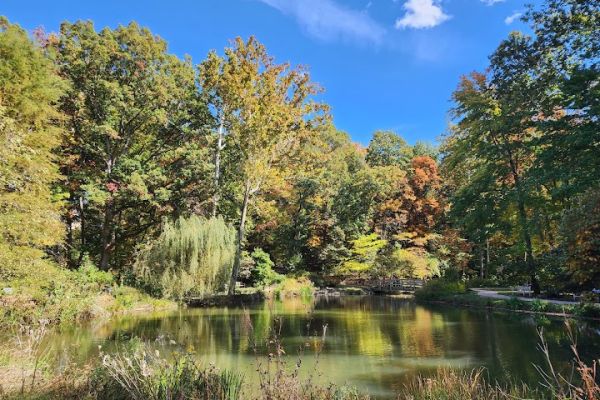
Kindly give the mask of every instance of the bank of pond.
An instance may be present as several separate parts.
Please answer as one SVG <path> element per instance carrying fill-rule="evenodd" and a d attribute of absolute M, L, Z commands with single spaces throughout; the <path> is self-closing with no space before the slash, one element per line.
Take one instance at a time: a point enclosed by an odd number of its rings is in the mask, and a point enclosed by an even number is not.
<path fill-rule="evenodd" d="M 342 392 L 381 398 L 393 398 L 411 388 L 415 390 L 430 378 L 438 382 L 467 379 L 481 379 L 502 386 L 526 384 L 533 390 L 543 382 L 539 369 L 545 369 L 550 360 L 557 373 L 572 377 L 574 355 L 570 346 L 575 336 L 581 361 L 591 366 L 600 353 L 600 323 L 595 321 L 571 321 L 568 329 L 563 319 L 479 309 L 463 308 L 440 304 L 416 304 L 413 300 L 388 296 L 316 296 L 253 301 L 246 304 L 197 308 L 188 307 L 175 310 L 122 316 L 49 329 L 35 350 L 22 350 L 40 353 L 38 381 L 65 370 L 88 371 L 94 363 L 113 370 L 106 375 L 117 382 L 128 382 L 120 374 L 136 362 L 136 356 L 127 353 L 134 345 L 143 345 L 144 351 L 139 368 L 153 369 L 149 356 L 198 366 L 196 381 L 209 380 L 229 382 L 235 387 L 240 379 L 240 394 L 264 398 L 265 383 L 277 380 L 267 376 L 285 364 L 285 378 L 329 389 L 321 394 L 323 398 L 348 398 Z M 2 343 L 11 343 L 15 332 L 3 332 Z M 547 344 L 548 354 L 540 350 L 540 328 Z M 30 332 L 21 332 L 22 342 L 31 341 Z M 17 378 L 10 388 L 19 392 L 21 382 Z M 10 365 L 10 355 L 3 362 L 6 374 Z M 230 371 L 236 376 L 220 377 L 221 371 Z M 32 376 L 28 371 L 23 376 L 28 383 Z M 207 371 L 211 371 L 219 378 L 210 378 Z M 232 388 L 231 396 L 240 396 Z"/>

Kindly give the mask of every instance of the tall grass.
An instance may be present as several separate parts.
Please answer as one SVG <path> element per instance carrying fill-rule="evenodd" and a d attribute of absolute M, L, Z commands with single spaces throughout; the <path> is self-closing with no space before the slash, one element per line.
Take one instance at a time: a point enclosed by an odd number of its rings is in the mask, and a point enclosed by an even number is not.
<path fill-rule="evenodd" d="M 93 372 L 90 386 L 95 398 L 110 400 L 116 399 L 131 400 L 169 400 L 192 399 L 235 400 L 240 399 L 243 378 L 240 375 L 226 371 L 221 371 L 213 367 L 205 368 L 201 367 L 190 354 L 178 355 L 170 362 L 160 357 L 158 351 L 152 351 L 142 344 L 133 350 L 112 355 L 103 355 L 101 365 Z"/>

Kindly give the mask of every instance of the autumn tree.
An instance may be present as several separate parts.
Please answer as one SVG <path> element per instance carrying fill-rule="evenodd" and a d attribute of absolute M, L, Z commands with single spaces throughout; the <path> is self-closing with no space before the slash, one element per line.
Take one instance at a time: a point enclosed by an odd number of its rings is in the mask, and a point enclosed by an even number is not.
<path fill-rule="evenodd" d="M 404 168 L 408 166 L 412 157 L 413 153 L 412 149 L 401 136 L 392 131 L 375 131 L 367 149 L 366 160 L 370 166 L 390 166 L 395 165 Z"/>
<path fill-rule="evenodd" d="M 224 115 L 228 132 L 227 158 L 230 174 L 240 189 L 238 236 L 237 253 L 230 281 L 229 292 L 234 293 L 244 244 L 249 205 L 266 182 L 276 176 L 293 148 L 297 145 L 300 137 L 311 134 L 313 125 L 319 121 L 317 117 L 323 108 L 309 99 L 320 89 L 311 81 L 307 71 L 301 68 L 291 68 L 289 64 L 278 64 L 268 55 L 264 46 L 252 37 L 245 41 L 240 38 L 235 40 L 233 48 L 226 50 L 226 62 L 235 73 L 234 79 L 227 81 L 227 90 L 235 95 L 222 97 L 226 103 L 222 107 L 228 111 Z"/>
<path fill-rule="evenodd" d="M 52 184 L 59 179 L 58 167 L 52 151 L 58 145 L 61 133 L 59 126 L 61 117 L 56 107 L 56 102 L 63 92 L 64 84 L 58 77 L 50 60 L 45 55 L 42 47 L 33 43 L 23 29 L 17 25 L 11 24 L 4 18 L 0 18 L 0 233 L 0 279 L 11 279 L 22 275 L 26 268 L 34 270 L 45 256 L 45 250 L 60 243 L 65 232 L 60 220 L 60 203 L 51 190 Z"/>
<path fill-rule="evenodd" d="M 183 197 L 197 193 L 188 185 L 204 172 L 204 153 L 193 138 L 200 133 L 196 116 L 204 114 L 196 98 L 195 73 L 190 61 L 183 61 L 167 53 L 167 43 L 135 23 L 113 29 L 106 28 L 98 33 L 91 22 L 62 23 L 56 49 L 59 72 L 71 85 L 61 102 L 61 109 L 65 115 L 68 133 L 63 143 L 60 154 L 69 206 L 65 217 L 70 235 L 69 246 L 77 251 L 80 260 L 84 252 L 89 252 L 103 269 L 126 263 L 134 247 L 152 227 L 157 226 L 163 216 L 173 212 L 187 201 Z M 76 243 L 72 232 L 78 227 L 80 240 Z M 121 249 L 119 261 L 112 258 L 117 249 Z"/>

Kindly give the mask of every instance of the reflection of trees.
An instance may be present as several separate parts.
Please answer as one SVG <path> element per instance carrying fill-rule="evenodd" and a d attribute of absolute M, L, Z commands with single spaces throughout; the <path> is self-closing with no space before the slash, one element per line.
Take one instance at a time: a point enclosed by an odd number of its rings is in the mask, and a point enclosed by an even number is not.
<path fill-rule="evenodd" d="M 538 376 L 532 364 L 543 362 L 537 347 L 536 320 L 519 314 L 506 314 L 438 306 L 419 306 L 409 301 L 385 297 L 336 297 L 307 303 L 297 298 L 256 304 L 246 310 L 239 308 L 184 309 L 180 311 L 114 319 L 104 324 L 96 324 L 83 327 L 68 327 L 48 338 L 48 343 L 62 363 L 66 362 L 65 352 L 74 360 L 82 362 L 88 357 L 97 357 L 99 343 L 104 351 L 113 351 L 131 337 L 139 337 L 150 342 L 161 336 L 166 339 L 157 345 L 165 352 L 176 350 L 194 350 L 201 359 L 228 368 L 245 368 L 251 374 L 256 342 L 259 355 L 266 353 L 265 344 L 276 321 L 281 318 L 281 334 L 286 351 L 293 359 L 296 349 L 307 344 L 304 361 L 311 365 L 312 354 L 321 346 L 322 327 L 327 324 L 327 336 L 320 362 L 322 374 L 340 383 L 350 380 L 375 387 L 398 388 L 410 375 L 435 373 L 440 366 L 467 368 L 486 366 L 492 379 L 523 379 L 531 383 L 537 382 Z M 558 367 L 566 370 L 571 357 L 562 321 L 546 321 L 544 330 L 554 359 L 559 360 Z M 592 326 L 580 323 L 578 327 L 579 347 L 583 356 L 588 359 L 600 353 L 600 343 Z M 178 344 L 169 345 L 171 338 Z"/>

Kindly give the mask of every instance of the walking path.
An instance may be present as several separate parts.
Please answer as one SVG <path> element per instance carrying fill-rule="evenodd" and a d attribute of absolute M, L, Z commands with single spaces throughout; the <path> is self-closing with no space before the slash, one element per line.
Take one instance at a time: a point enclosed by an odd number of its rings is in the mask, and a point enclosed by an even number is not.
<path fill-rule="evenodd" d="M 528 297 L 512 296 L 501 294 L 496 291 L 491 289 L 479 288 L 472 288 L 472 290 L 476 292 L 479 296 L 484 297 L 498 299 L 502 299 L 507 300 L 512 298 L 516 298 L 523 301 L 530 301 L 539 300 L 550 303 L 554 304 L 565 305 L 576 305 L 579 303 L 575 301 L 554 300 L 548 299 L 539 299 Z"/>

